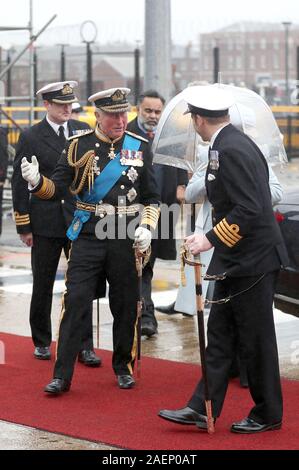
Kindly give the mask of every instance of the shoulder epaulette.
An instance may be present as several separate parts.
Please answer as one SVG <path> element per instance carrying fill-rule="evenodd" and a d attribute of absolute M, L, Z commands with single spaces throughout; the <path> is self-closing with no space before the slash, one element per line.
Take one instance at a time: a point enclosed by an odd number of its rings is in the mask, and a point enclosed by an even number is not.
<path fill-rule="evenodd" d="M 72 140 L 76 138 L 82 137 L 86 135 L 88 135 L 94 132 L 94 130 L 92 129 L 80 129 L 82 130 L 77 130 L 75 134 L 69 137 L 68 136 L 68 141 Z"/>
<path fill-rule="evenodd" d="M 125 133 L 129 135 L 138 139 L 147 143 L 149 143 L 149 140 L 139 135 L 132 132 L 126 130 Z"/>

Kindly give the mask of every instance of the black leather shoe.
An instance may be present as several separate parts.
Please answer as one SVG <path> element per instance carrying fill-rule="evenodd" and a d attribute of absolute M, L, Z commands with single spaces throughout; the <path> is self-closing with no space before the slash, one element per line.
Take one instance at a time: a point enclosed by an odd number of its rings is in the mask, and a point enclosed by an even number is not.
<path fill-rule="evenodd" d="M 130 375 L 129 374 L 127 375 L 119 375 L 117 376 L 118 384 L 119 388 L 124 389 L 130 389 L 134 387 L 135 383 L 135 382 L 134 378 Z"/>
<path fill-rule="evenodd" d="M 50 350 L 49 347 L 35 347 L 34 353 L 34 357 L 37 359 L 42 360 L 50 360 L 51 356 Z"/>
<path fill-rule="evenodd" d="M 169 315 L 178 314 L 183 313 L 176 310 L 175 309 L 175 302 L 172 303 L 172 304 L 165 306 L 155 307 L 155 308 L 158 312 L 163 313 Z"/>
<path fill-rule="evenodd" d="M 93 350 L 83 350 L 79 353 L 78 357 L 78 361 L 86 366 L 93 367 L 100 367 L 102 362 L 100 357 L 97 356 Z"/>
<path fill-rule="evenodd" d="M 141 325 L 141 335 L 145 335 L 148 337 L 150 337 L 158 333 L 158 332 L 157 328 L 153 322 L 146 322 Z"/>
<path fill-rule="evenodd" d="M 231 432 L 235 433 L 250 434 L 262 432 L 270 430 L 276 430 L 280 429 L 282 425 L 281 421 L 277 423 L 271 424 L 261 424 L 248 417 L 239 422 L 233 423 L 231 427 Z"/>
<path fill-rule="evenodd" d="M 192 314 L 184 313 L 186 312 L 181 312 L 175 309 L 175 302 L 173 302 L 173 303 L 167 306 L 155 307 L 155 308 L 158 312 L 163 313 L 168 315 L 181 314 L 186 317 L 192 318 L 193 316 Z"/>
<path fill-rule="evenodd" d="M 161 410 L 158 415 L 160 417 L 166 420 L 185 425 L 195 425 L 201 429 L 207 430 L 207 416 L 200 414 L 191 408 L 190 407 L 186 407 L 181 409 L 175 410 Z"/>
<path fill-rule="evenodd" d="M 44 392 L 45 392 L 56 395 L 69 391 L 71 383 L 68 381 L 64 379 L 59 378 L 55 378 L 44 388 Z"/>

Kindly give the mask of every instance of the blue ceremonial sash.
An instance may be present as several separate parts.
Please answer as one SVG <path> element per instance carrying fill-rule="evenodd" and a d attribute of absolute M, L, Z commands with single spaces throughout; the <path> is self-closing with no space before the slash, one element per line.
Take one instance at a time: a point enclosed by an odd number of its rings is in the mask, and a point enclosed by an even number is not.
<path fill-rule="evenodd" d="M 120 153 L 118 153 L 115 158 L 108 163 L 100 174 L 96 178 L 94 182 L 93 188 L 90 193 L 86 191 L 81 199 L 77 195 L 77 200 L 86 203 L 97 203 L 105 197 L 122 175 L 122 172 L 127 170 L 129 166 L 121 165 L 120 160 Z M 72 241 L 76 240 L 83 227 L 83 224 L 87 222 L 91 216 L 91 212 L 77 209 L 74 213 L 74 218 L 70 226 L 67 231 L 67 237 Z M 126 133 L 122 148 L 123 150 L 133 150 L 138 151 L 141 145 L 141 141 L 127 134 Z"/>

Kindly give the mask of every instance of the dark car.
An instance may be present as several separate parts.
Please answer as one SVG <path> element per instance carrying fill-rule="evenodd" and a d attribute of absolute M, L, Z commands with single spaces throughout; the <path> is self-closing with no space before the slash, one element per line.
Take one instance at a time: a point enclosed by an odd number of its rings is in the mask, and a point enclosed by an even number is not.
<path fill-rule="evenodd" d="M 274 207 L 274 212 L 282 233 L 285 242 L 289 257 L 289 265 L 280 271 L 280 273 L 276 289 L 275 298 L 275 307 L 282 311 L 299 317 L 299 189 L 295 189 L 285 192 L 281 202 Z"/>

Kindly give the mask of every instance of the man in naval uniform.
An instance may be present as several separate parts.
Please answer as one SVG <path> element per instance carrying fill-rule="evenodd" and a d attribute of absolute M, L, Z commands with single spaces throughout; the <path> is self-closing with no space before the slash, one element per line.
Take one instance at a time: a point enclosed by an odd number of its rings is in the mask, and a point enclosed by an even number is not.
<path fill-rule="evenodd" d="M 77 84 L 74 80 L 47 84 L 36 93 L 38 97 L 42 98 L 47 112 L 45 118 L 21 134 L 17 146 L 12 179 L 12 188 L 14 212 L 17 232 L 24 244 L 31 248 L 31 261 L 33 277 L 33 288 L 30 309 L 30 323 L 33 342 L 35 346 L 34 355 L 35 359 L 50 360 L 50 346 L 52 337 L 51 326 L 51 314 L 53 287 L 57 269 L 62 249 L 68 257 L 69 242 L 66 236 L 66 229 L 74 211 L 74 203 L 72 195 L 66 195 L 65 201 L 41 199 L 29 193 L 27 184 L 21 176 L 21 161 L 23 157 L 37 156 L 41 171 L 46 177 L 50 177 L 59 159 L 68 137 L 89 128 L 88 125 L 71 119 L 72 103 L 77 101 L 73 91 Z M 102 361 L 95 354 L 93 350 L 92 319 L 92 303 L 87 309 L 79 357 L 79 361 L 88 366 L 98 367 Z"/>
<path fill-rule="evenodd" d="M 113 328 L 113 350 L 112 365 L 120 388 L 129 389 L 134 386 L 133 369 L 136 353 L 136 344 L 138 283 L 133 246 L 134 239 L 142 253 L 148 249 L 159 215 L 159 203 L 152 165 L 152 158 L 148 141 L 141 137 L 125 131 L 127 124 L 127 113 L 129 106 L 127 96 L 130 90 L 126 88 L 113 88 L 92 95 L 88 100 L 94 104 L 97 123 L 95 131 L 91 130 L 80 136 L 72 136 L 50 180 L 39 173 L 37 158 L 32 158 L 32 164 L 24 158 L 22 164 L 22 175 L 28 182 L 33 194 L 41 198 L 53 200 L 63 198 L 68 190 L 77 198 L 77 209 L 67 233 L 72 243 L 66 278 L 66 291 L 63 296 L 61 321 L 57 351 L 57 358 L 54 370 L 54 380 L 44 388 L 47 393 L 57 394 L 69 390 L 73 374 L 75 361 L 79 350 L 81 337 L 81 327 L 85 306 L 93 299 L 99 278 L 106 277 L 109 283 L 109 302 L 114 321 Z M 134 222 L 140 210 L 140 205 L 144 206 L 139 226 L 131 237 L 125 229 Z M 118 235 L 121 228 L 122 234 Z"/>
<path fill-rule="evenodd" d="M 256 433 L 280 428 L 282 420 L 282 398 L 273 312 L 273 302 L 275 282 L 281 265 L 288 262 L 280 231 L 273 214 L 269 184 L 269 175 L 267 163 L 261 151 L 250 138 L 230 124 L 228 112 L 234 101 L 230 92 L 218 86 L 192 86 L 183 92 L 196 131 L 204 141 L 210 141 L 209 161 L 205 181 L 208 198 L 212 205 L 213 228 L 206 233 L 195 233 L 185 240 L 193 256 L 215 247 L 207 274 L 216 277 L 213 301 L 220 301 L 212 305 L 208 323 L 208 345 L 206 351 L 206 367 L 212 406 L 212 414 L 215 419 L 220 415 L 228 386 L 230 369 L 234 354 L 235 330 L 238 334 L 241 359 L 246 366 L 249 388 L 254 405 L 244 420 L 232 424 L 231 431 L 237 433 Z M 207 430 L 204 382 L 200 380 L 186 407 L 178 410 L 161 410 L 159 416 L 174 423 L 195 425 L 200 429 Z"/>

